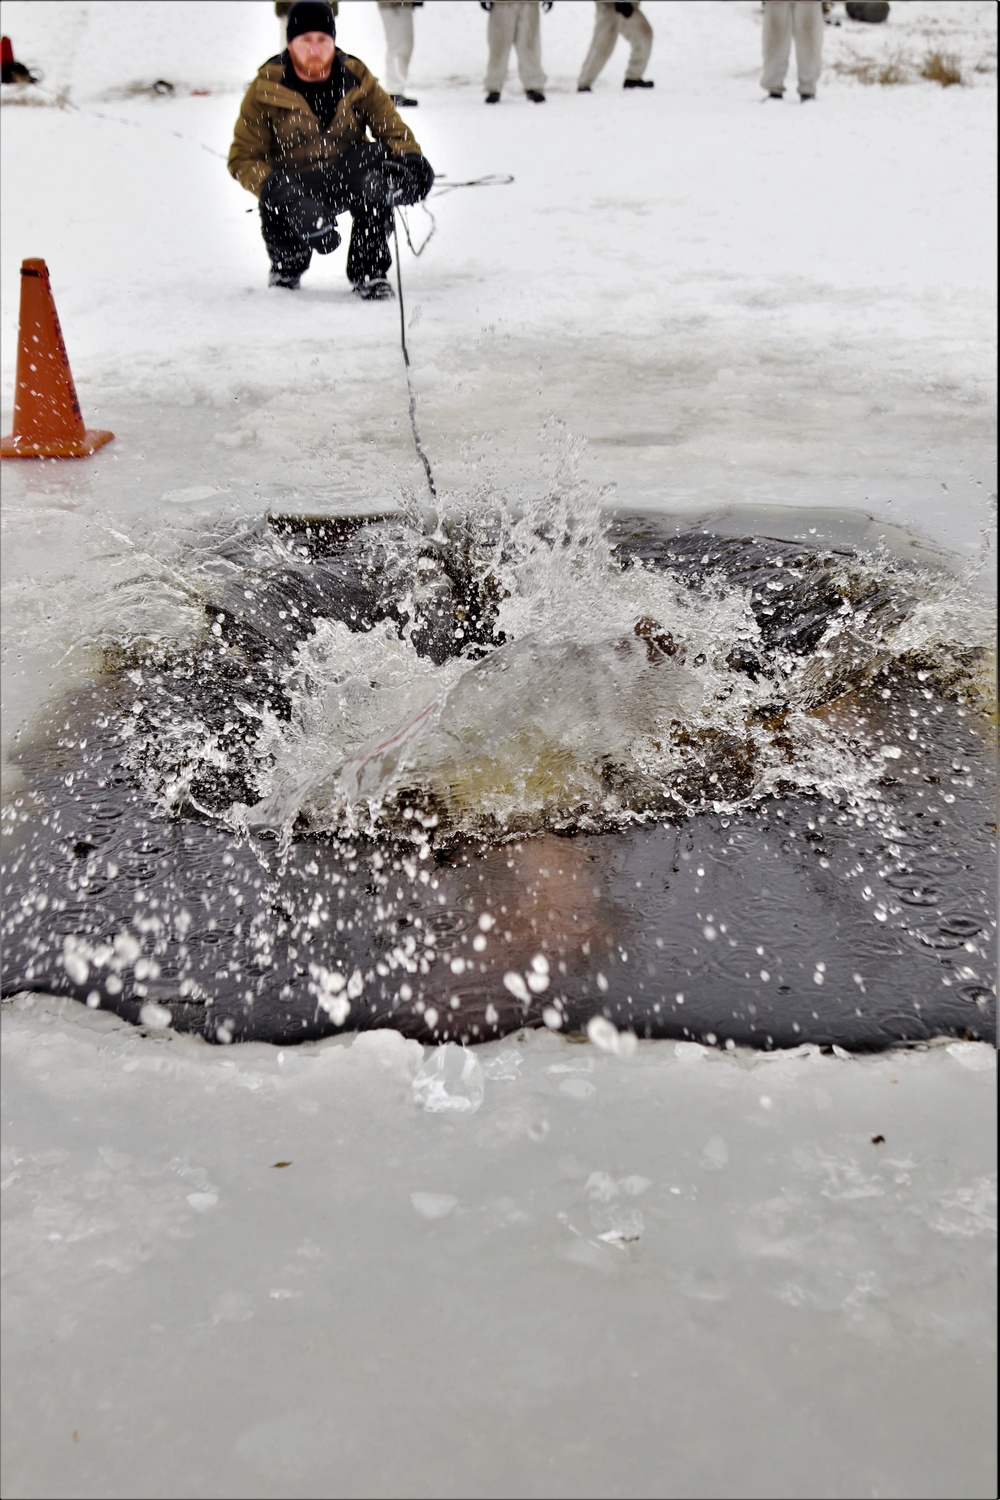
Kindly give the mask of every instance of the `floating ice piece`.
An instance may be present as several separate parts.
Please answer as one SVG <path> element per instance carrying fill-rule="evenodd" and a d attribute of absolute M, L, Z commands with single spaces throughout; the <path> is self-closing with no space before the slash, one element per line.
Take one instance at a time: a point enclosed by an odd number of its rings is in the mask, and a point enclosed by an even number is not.
<path fill-rule="evenodd" d="M 472 1052 L 453 1043 L 447 1043 L 435 1049 L 426 1060 L 414 1078 L 411 1086 L 415 1099 L 428 1112 L 474 1113 L 482 1106 L 485 1087 L 482 1067 Z"/>

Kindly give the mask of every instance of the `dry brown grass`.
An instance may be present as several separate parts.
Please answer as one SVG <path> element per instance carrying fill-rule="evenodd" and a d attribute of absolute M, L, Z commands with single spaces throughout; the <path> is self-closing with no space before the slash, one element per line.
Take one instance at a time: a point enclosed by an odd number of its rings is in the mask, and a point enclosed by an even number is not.
<path fill-rule="evenodd" d="M 880 60 L 868 58 L 852 57 L 835 61 L 832 68 L 839 73 L 853 77 L 863 84 L 871 86 L 891 86 L 905 83 L 910 75 L 902 52 L 897 52 L 891 58 Z"/>
<path fill-rule="evenodd" d="M 851 77 L 868 86 L 892 86 L 914 81 L 916 77 L 940 83 L 944 87 L 966 84 L 959 57 L 954 53 L 935 49 L 927 51 L 920 64 L 916 64 L 900 49 L 887 58 L 875 59 L 854 54 L 834 62 L 833 67 L 838 73 Z"/>
<path fill-rule="evenodd" d="M 928 80 L 938 82 L 944 87 L 963 84 L 964 80 L 958 55 L 934 49 L 926 54 L 920 67 L 920 76 Z"/>

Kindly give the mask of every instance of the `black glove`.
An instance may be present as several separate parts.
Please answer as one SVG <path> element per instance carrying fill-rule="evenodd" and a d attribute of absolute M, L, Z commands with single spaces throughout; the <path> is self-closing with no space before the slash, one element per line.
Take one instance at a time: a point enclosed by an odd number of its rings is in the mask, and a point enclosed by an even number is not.
<path fill-rule="evenodd" d="M 388 164 L 388 175 L 393 188 L 391 201 L 402 206 L 411 205 L 425 198 L 433 185 L 435 178 L 434 170 L 426 158 L 418 154 L 408 154 L 404 157 Z"/>
<path fill-rule="evenodd" d="M 635 8 L 632 3 L 627 3 L 627 0 L 620 0 L 620 3 L 615 3 L 614 10 L 626 19 L 632 15 Z"/>

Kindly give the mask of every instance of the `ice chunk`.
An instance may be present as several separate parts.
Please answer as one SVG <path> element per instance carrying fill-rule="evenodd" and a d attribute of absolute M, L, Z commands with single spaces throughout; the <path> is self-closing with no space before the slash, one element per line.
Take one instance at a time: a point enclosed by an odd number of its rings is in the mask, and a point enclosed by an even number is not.
<path fill-rule="evenodd" d="M 414 1078 L 411 1086 L 415 1099 L 428 1112 L 472 1113 L 478 1110 L 483 1102 L 485 1087 L 482 1067 L 474 1053 L 451 1042 L 434 1049 Z"/>

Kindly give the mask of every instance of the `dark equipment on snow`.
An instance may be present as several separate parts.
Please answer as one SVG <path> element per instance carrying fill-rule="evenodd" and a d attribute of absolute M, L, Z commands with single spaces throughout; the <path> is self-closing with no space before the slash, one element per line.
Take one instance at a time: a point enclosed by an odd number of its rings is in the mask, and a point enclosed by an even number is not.
<path fill-rule="evenodd" d="M 887 20 L 890 12 L 890 5 L 887 0 L 872 0 L 872 3 L 854 3 L 854 0 L 848 0 L 845 6 L 846 12 L 850 19 L 871 24 L 878 24 Z"/>

